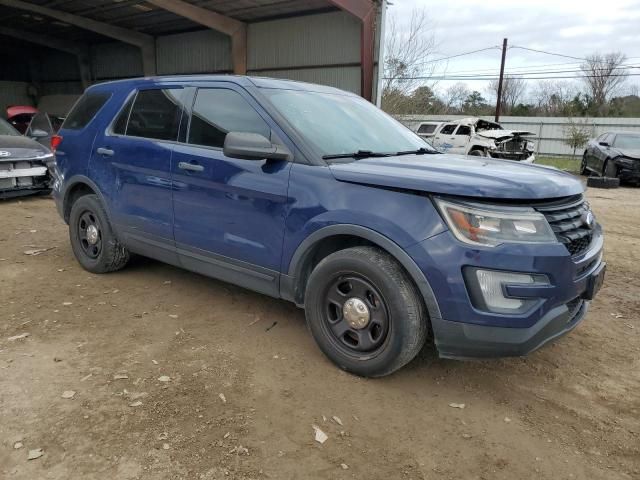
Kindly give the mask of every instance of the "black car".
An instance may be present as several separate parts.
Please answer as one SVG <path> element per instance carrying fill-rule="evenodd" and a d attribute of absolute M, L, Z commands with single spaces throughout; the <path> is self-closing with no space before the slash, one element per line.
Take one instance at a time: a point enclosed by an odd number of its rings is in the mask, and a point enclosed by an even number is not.
<path fill-rule="evenodd" d="M 616 177 L 628 182 L 640 183 L 640 134 L 628 132 L 607 132 L 589 142 L 583 156 L 581 168 L 581 173 L 585 175 L 592 172 L 605 177 Z"/>
<path fill-rule="evenodd" d="M 51 188 L 51 179 L 48 166 L 54 161 L 54 156 L 49 149 L 39 143 L 34 139 L 23 136 L 6 121 L 0 118 L 0 198 L 6 198 L 39 193 L 48 193 Z M 40 130 L 34 130 L 31 135 L 36 138 L 48 136 L 48 133 Z"/>

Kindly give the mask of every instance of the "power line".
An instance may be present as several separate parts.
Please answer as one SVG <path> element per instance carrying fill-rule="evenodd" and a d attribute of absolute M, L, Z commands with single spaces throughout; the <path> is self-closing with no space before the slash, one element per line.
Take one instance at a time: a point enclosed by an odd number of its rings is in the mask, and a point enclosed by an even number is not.
<path fill-rule="evenodd" d="M 486 81 L 497 80 L 498 76 L 495 75 L 491 76 L 442 76 L 435 75 L 431 76 L 424 76 L 402 77 L 394 78 L 384 77 L 385 80 L 407 81 L 412 80 L 449 80 L 472 81 Z M 578 76 L 560 76 L 538 77 L 517 77 L 524 80 L 542 80 L 565 79 L 575 79 L 577 80 L 587 78 L 600 78 L 596 75 L 582 75 Z M 640 76 L 640 73 L 636 74 L 624 74 L 610 75 L 607 77 L 635 77 Z"/>
<path fill-rule="evenodd" d="M 514 49 L 519 49 L 534 52 L 548 55 L 555 56 L 577 60 L 584 61 L 586 60 L 586 58 L 571 56 L 569 55 L 552 52 L 525 47 L 519 46 L 512 46 L 509 48 Z"/>
<path fill-rule="evenodd" d="M 519 67 L 522 68 L 531 68 L 531 70 L 525 71 L 518 71 L 506 70 L 504 75 L 516 77 L 523 75 L 535 75 L 542 74 L 565 73 L 580 73 L 584 71 L 580 68 L 573 68 L 565 70 L 552 70 L 548 69 L 542 70 L 534 70 L 533 67 Z M 472 73 L 479 76 L 484 75 L 495 75 L 495 68 L 490 69 L 480 69 L 453 71 L 444 71 L 440 73 L 440 75 L 463 74 L 468 73 Z M 613 70 L 634 69 L 640 68 L 640 65 L 626 64 L 622 64 Z M 605 71 L 610 69 L 607 67 L 606 67 L 592 69 L 598 71 L 600 70 Z"/>
<path fill-rule="evenodd" d="M 423 65 L 440 62 L 442 61 L 460 57 L 469 55 L 486 51 L 495 49 L 499 49 L 501 47 L 495 46 L 485 48 L 476 50 L 462 53 L 450 56 L 418 63 L 415 65 Z"/>

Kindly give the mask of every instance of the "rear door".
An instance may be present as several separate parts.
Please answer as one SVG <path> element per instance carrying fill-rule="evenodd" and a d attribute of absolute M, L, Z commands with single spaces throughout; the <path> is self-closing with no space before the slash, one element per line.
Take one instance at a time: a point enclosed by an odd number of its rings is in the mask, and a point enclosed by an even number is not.
<path fill-rule="evenodd" d="M 175 239 L 181 262 L 186 268 L 273 295 L 277 294 L 287 201 L 288 182 L 291 163 L 287 161 L 247 160 L 225 157 L 223 149 L 226 134 L 231 131 L 258 133 L 272 140 L 288 141 L 262 108 L 241 88 L 225 82 L 219 82 L 198 88 L 195 94 L 186 140 L 175 147 L 172 165 L 174 191 Z"/>
<path fill-rule="evenodd" d="M 181 98 L 185 91 L 180 88 L 145 88 L 131 94 L 112 124 L 105 130 L 99 133 L 94 144 L 91 178 L 104 182 L 110 198 L 110 215 L 123 243 L 136 252 L 144 254 L 172 263 L 177 263 L 173 238 L 173 218 L 171 180 L 171 163 L 172 151 L 177 139 L 182 112 Z"/>

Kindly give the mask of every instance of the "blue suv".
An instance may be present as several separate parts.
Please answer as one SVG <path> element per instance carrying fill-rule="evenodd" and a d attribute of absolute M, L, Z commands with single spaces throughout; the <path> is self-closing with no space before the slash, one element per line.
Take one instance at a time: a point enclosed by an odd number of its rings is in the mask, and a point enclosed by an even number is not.
<path fill-rule="evenodd" d="M 52 143 L 56 150 L 54 193 L 60 215 L 68 223 L 72 249 L 80 264 L 90 272 L 105 273 L 124 268 L 133 252 L 296 303 L 305 309 L 308 327 L 323 352 L 341 368 L 362 376 L 385 376 L 412 360 L 429 338 L 443 358 L 469 358 L 524 355 L 574 328 L 583 318 L 604 277 L 602 232 L 583 196 L 583 185 L 572 176 L 557 170 L 492 159 L 441 154 L 385 113 L 356 95 L 328 87 L 274 79 L 222 76 L 143 78 L 99 84 L 89 88 L 74 107 Z"/>

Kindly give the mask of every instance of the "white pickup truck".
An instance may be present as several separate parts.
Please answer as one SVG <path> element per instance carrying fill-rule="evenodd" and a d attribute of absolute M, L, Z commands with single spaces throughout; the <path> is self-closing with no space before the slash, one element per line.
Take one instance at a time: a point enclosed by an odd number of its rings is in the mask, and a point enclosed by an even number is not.
<path fill-rule="evenodd" d="M 536 135 L 532 132 L 515 130 L 505 130 L 497 123 L 477 118 L 467 118 L 442 124 L 429 140 L 432 145 L 441 151 L 448 153 L 472 155 L 520 161 L 524 163 L 533 163 L 535 159 L 534 151 L 536 145 L 528 139 Z"/>

